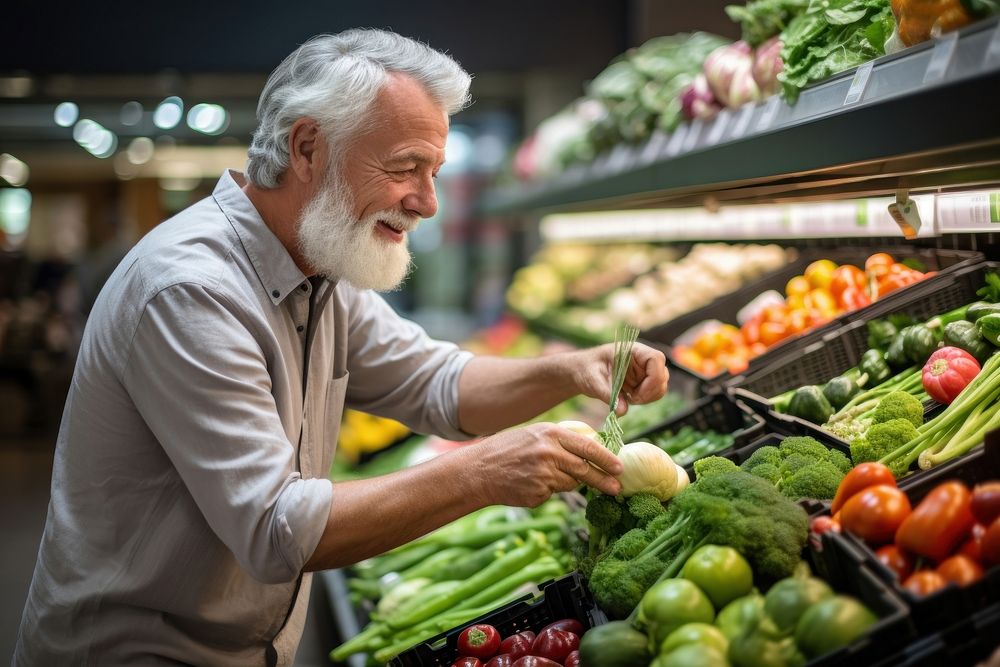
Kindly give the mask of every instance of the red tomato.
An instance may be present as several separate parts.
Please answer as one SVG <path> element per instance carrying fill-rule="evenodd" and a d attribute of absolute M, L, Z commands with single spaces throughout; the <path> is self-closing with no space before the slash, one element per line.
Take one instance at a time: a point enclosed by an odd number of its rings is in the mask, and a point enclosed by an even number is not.
<path fill-rule="evenodd" d="M 579 636 L 583 636 L 585 628 L 579 620 L 570 618 L 566 618 L 552 622 L 541 629 L 538 634 L 542 634 L 551 629 L 556 629 L 568 631 Z"/>
<path fill-rule="evenodd" d="M 896 545 L 890 544 L 880 548 L 875 552 L 878 561 L 894 573 L 900 582 L 906 581 L 914 571 L 914 562 L 912 557 L 905 552 L 899 549 Z"/>
<path fill-rule="evenodd" d="M 854 287 L 864 289 L 867 281 L 865 274 L 861 269 L 852 265 L 842 265 L 834 270 L 832 279 L 829 290 L 839 303 L 841 300 L 841 296 L 846 289 L 850 287 Z"/>
<path fill-rule="evenodd" d="M 499 633 L 493 625 L 483 624 L 475 624 L 464 629 L 460 634 L 457 641 L 457 647 L 460 655 L 481 658 L 485 658 L 495 655 L 500 648 L 501 642 Z"/>
<path fill-rule="evenodd" d="M 967 556 L 977 562 L 982 562 L 982 541 L 986 531 L 986 526 L 982 524 L 977 523 L 973 525 L 968 538 L 959 549 L 957 553 Z"/>
<path fill-rule="evenodd" d="M 530 631 L 523 632 L 509 636 L 502 641 L 500 645 L 500 652 L 504 654 L 508 654 L 515 660 L 529 654 L 536 635 Z"/>
<path fill-rule="evenodd" d="M 940 562 L 950 555 L 965 540 L 975 521 L 970 510 L 971 492 L 959 481 L 950 481 L 938 485 L 922 500 L 899 527 L 895 542 L 901 547 L 914 554 L 927 557 L 936 562 Z"/>
<path fill-rule="evenodd" d="M 839 485 L 831 506 L 831 513 L 835 515 L 841 509 L 848 499 L 865 488 L 881 484 L 885 485 L 896 486 L 895 477 L 886 465 L 875 462 L 869 462 L 860 464 L 851 470 L 844 478 Z"/>
<path fill-rule="evenodd" d="M 821 535 L 829 531 L 840 533 L 841 529 L 840 524 L 831 517 L 826 515 L 813 518 L 810 523 L 810 528 L 811 532 L 817 535 Z"/>
<path fill-rule="evenodd" d="M 910 576 L 903 584 L 903 588 L 917 596 L 925 596 L 933 593 L 943 588 L 948 584 L 947 580 L 934 570 L 921 570 Z"/>
<path fill-rule="evenodd" d="M 453 663 L 451 667 L 483 667 L 481 662 L 478 658 L 474 657 L 460 657 Z"/>
<path fill-rule="evenodd" d="M 937 572 L 947 580 L 961 586 L 965 586 L 974 582 L 982 578 L 983 574 L 983 569 L 979 564 L 967 556 L 961 555 L 954 555 L 944 560 L 937 568 Z"/>
<path fill-rule="evenodd" d="M 1000 517 L 998 517 L 988 526 L 982 538 L 981 545 L 981 561 L 984 566 L 988 568 L 1000 563 Z"/>
<path fill-rule="evenodd" d="M 528 656 L 524 656 L 513 663 L 512 667 L 560 667 L 560 663 L 554 661 L 543 657 L 530 655 Z"/>
<path fill-rule="evenodd" d="M 900 526 L 910 514 L 911 508 L 908 496 L 894 486 L 884 485 L 877 485 L 865 489 L 854 495 L 845 503 L 841 512 L 841 524 L 843 529 L 855 534 L 873 546 L 878 546 L 890 542 Z"/>
<path fill-rule="evenodd" d="M 512 667 L 515 660 L 510 654 L 502 653 L 495 656 L 486 663 L 485 667 Z"/>
<path fill-rule="evenodd" d="M 985 483 L 979 484 L 974 487 L 972 493 L 971 510 L 976 519 L 983 524 L 989 525 L 997 516 L 1000 516 L 1000 481 L 991 481 Z"/>
<path fill-rule="evenodd" d="M 536 638 L 531 649 L 531 654 L 561 663 L 571 652 L 579 648 L 580 638 L 577 634 L 563 630 L 553 628 L 540 633 Z"/>
<path fill-rule="evenodd" d="M 960 393 L 979 373 L 981 369 L 979 362 L 966 351 L 956 347 L 949 346 L 934 351 L 927 361 L 922 370 L 922 383 L 924 388 L 930 396 L 940 403 L 950 405 Z M 1000 483 L 996 483 L 997 490 L 996 495 L 1000 500 Z"/>
<path fill-rule="evenodd" d="M 564 662 L 564 667 L 580 667 L 581 660 L 579 651 L 575 650 L 568 655 Z"/>

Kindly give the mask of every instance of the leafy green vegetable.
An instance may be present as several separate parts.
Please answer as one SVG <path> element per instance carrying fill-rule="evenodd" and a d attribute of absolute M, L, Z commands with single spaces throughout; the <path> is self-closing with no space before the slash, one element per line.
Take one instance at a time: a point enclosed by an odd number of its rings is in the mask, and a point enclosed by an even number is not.
<path fill-rule="evenodd" d="M 784 30 L 792 18 L 805 11 L 809 4 L 809 0 L 752 0 L 744 6 L 736 5 L 727 6 L 725 10 L 730 19 L 742 25 L 742 40 L 755 47 Z"/>

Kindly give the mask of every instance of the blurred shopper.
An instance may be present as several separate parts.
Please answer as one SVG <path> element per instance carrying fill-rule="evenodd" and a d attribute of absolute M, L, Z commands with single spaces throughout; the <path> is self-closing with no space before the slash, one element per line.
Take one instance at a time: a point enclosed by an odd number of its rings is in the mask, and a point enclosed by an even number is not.
<path fill-rule="evenodd" d="M 536 506 L 553 493 L 586 483 L 613 495 L 618 489 L 619 460 L 591 440 L 551 424 L 502 432 L 417 467 L 375 479 L 333 484 L 327 479 L 343 405 L 400 420 L 417 431 L 455 438 L 494 433 L 524 421 L 577 393 L 608 400 L 611 346 L 535 360 L 474 358 L 397 316 L 373 290 L 393 290 L 408 272 L 407 234 L 437 209 L 433 179 L 443 161 L 449 116 L 467 103 L 469 76 L 449 57 L 390 32 L 355 30 L 310 40 L 272 73 L 261 95 L 246 174 L 224 173 L 212 195 L 153 230 L 124 258 L 100 294 L 88 321 L 58 440 L 49 513 L 14 658 L 18 665 L 184 663 L 239 666 L 291 663 L 300 636 L 313 570 L 347 565 L 410 540 L 490 503 Z M 625 391 L 635 404 L 656 400 L 665 393 L 667 378 L 662 353 L 637 345 Z"/>

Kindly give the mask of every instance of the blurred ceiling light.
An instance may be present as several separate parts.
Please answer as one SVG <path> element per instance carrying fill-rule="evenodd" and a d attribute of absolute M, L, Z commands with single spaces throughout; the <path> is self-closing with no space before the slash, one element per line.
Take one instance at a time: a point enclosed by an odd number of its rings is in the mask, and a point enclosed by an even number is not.
<path fill-rule="evenodd" d="M 129 101 L 122 106 L 120 113 L 120 118 L 123 125 L 130 126 L 137 125 L 142 119 L 144 110 L 142 104 L 136 101 Z"/>
<path fill-rule="evenodd" d="M 6 77 L 0 77 L 0 97 L 18 98 L 30 96 L 34 87 L 34 82 L 30 76 L 10 76 Z"/>
<path fill-rule="evenodd" d="M 74 102 L 63 102 L 56 106 L 54 113 L 54 120 L 56 124 L 62 127 L 70 127 L 76 122 L 79 116 L 79 108 Z"/>
<path fill-rule="evenodd" d="M 117 136 L 93 120 L 87 119 L 80 119 L 73 128 L 73 138 L 85 149 L 93 155 L 100 158 L 110 157 L 116 150 L 118 142 Z"/>
<path fill-rule="evenodd" d="M 30 171 L 28 165 L 22 161 L 7 153 L 0 154 L 0 177 L 14 187 L 18 187 L 22 186 L 27 182 Z"/>
<path fill-rule="evenodd" d="M 201 103 L 191 108 L 187 116 L 187 123 L 191 129 L 205 134 L 214 135 L 222 133 L 228 128 L 229 118 L 227 111 L 221 105 Z"/>
<path fill-rule="evenodd" d="M 115 156 L 113 163 L 113 167 L 116 174 L 121 180 L 131 180 L 137 175 L 138 171 L 137 167 L 131 160 L 127 152 L 122 152 Z"/>
<path fill-rule="evenodd" d="M 7 236 L 8 244 L 13 240 L 22 240 L 29 226 L 32 197 L 29 191 L 25 189 L 1 189 L 0 194 L 0 227 Z"/>
<path fill-rule="evenodd" d="M 155 144 L 149 137 L 137 137 L 130 143 L 126 152 L 127 160 L 134 165 L 141 165 L 150 161 L 154 155 L 155 149 Z"/>
<path fill-rule="evenodd" d="M 461 173 L 468 169 L 468 164 L 472 156 L 472 140 L 468 131 L 460 126 L 453 126 L 448 133 L 445 149 L 445 162 L 441 171 L 446 174 Z"/>
<path fill-rule="evenodd" d="M 176 127 L 183 117 L 183 102 L 180 97 L 172 96 L 163 100 L 156 109 L 153 116 L 153 121 L 156 126 L 161 129 L 168 130 Z"/>

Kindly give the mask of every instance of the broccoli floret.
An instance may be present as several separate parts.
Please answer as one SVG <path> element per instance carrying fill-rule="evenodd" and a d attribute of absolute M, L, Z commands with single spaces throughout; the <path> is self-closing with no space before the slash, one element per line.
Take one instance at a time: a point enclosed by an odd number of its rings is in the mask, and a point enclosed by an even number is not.
<path fill-rule="evenodd" d="M 908 421 L 915 427 L 920 427 L 923 423 L 924 412 L 922 403 L 909 393 L 902 391 L 893 391 L 884 397 L 874 411 L 872 417 L 872 424 L 882 424 L 897 419 L 904 419 Z"/>
<path fill-rule="evenodd" d="M 771 463 L 761 463 L 753 468 L 749 473 L 766 480 L 773 484 L 777 484 L 782 478 L 781 472 L 778 466 Z"/>
<path fill-rule="evenodd" d="M 871 423 L 869 419 L 848 419 L 825 425 L 822 427 L 840 438 L 849 442 L 864 436 Z"/>
<path fill-rule="evenodd" d="M 777 447 L 768 445 L 759 448 L 752 453 L 747 460 L 742 463 L 740 467 L 746 471 L 751 471 L 753 468 L 762 463 L 770 463 L 776 465 L 780 465 L 783 457 Z"/>
<path fill-rule="evenodd" d="M 589 536 L 589 556 L 595 558 L 606 549 L 607 543 L 621 521 L 623 514 L 622 504 L 614 497 L 594 492 L 588 499 L 585 511 L 585 517 L 590 525 Z"/>
<path fill-rule="evenodd" d="M 783 460 L 779 467 L 779 471 L 783 479 L 787 479 L 799 471 L 816 463 L 818 459 L 796 453 L 789 456 Z"/>
<path fill-rule="evenodd" d="M 655 583 L 663 569 L 663 563 L 656 558 L 648 558 L 629 560 L 620 560 L 612 558 L 604 558 L 594 567 L 589 580 L 589 586 L 603 611 L 611 618 L 620 619 L 627 617 L 638 604 L 645 592 Z"/>
<path fill-rule="evenodd" d="M 615 541 L 608 553 L 608 557 L 620 560 L 630 560 L 635 558 L 649 545 L 651 538 L 643 528 L 636 528 L 627 532 Z"/>
<path fill-rule="evenodd" d="M 855 465 L 863 462 L 874 461 L 880 459 L 918 436 L 918 431 L 908 419 L 898 418 L 879 424 L 874 424 L 868 431 L 865 437 L 851 442 L 851 454 Z"/>
<path fill-rule="evenodd" d="M 626 505 L 629 513 L 635 518 L 637 527 L 643 527 L 658 516 L 666 512 L 660 500 L 650 493 L 639 493 L 627 498 Z"/>
<path fill-rule="evenodd" d="M 846 454 L 838 450 L 830 449 L 827 453 L 825 460 L 830 463 L 845 475 L 853 468 L 851 461 Z"/>
<path fill-rule="evenodd" d="M 732 460 L 719 456 L 708 456 L 694 462 L 693 467 L 696 478 L 700 480 L 707 476 L 735 471 L 739 468 Z"/>
<path fill-rule="evenodd" d="M 820 461 L 802 469 L 780 484 L 780 489 L 783 494 L 794 500 L 809 498 L 821 500 L 832 499 L 836 494 L 837 489 L 846 474 L 828 461 Z"/>
<path fill-rule="evenodd" d="M 817 460 L 825 458 L 828 449 L 812 437 L 805 436 L 803 437 L 789 437 L 784 439 L 779 446 L 779 450 L 782 455 L 786 459 L 794 455 L 800 455 L 810 459 Z"/>

